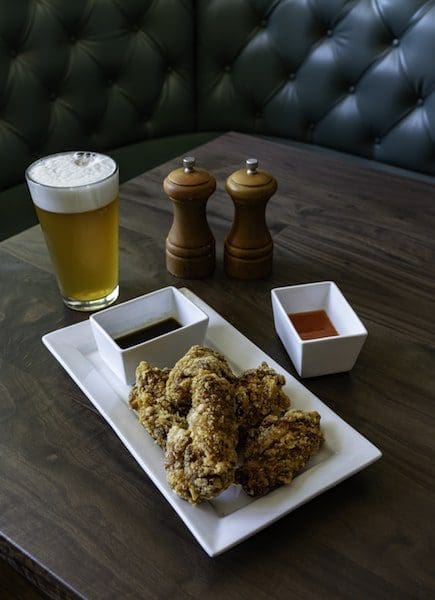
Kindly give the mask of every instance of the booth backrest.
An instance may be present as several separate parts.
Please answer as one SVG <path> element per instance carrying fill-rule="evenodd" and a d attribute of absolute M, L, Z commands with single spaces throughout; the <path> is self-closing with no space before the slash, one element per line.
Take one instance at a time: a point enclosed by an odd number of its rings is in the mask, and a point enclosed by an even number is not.
<path fill-rule="evenodd" d="M 435 174 L 435 0 L 19 0 L 0 0 L 0 191 L 22 181 L 25 168 L 37 157 L 68 149 L 109 150 L 151 138 L 188 132 L 232 129 L 317 144 L 429 174 Z"/>
<path fill-rule="evenodd" d="M 284 137 L 327 147 L 430 174 L 435 174 L 435 0 L 200 0 L 196 3 L 198 42 L 197 56 L 198 124 L 199 129 L 237 130 Z"/>
<path fill-rule="evenodd" d="M 193 0 L 0 0 L 0 190 L 23 180 L 24 169 L 37 157 L 68 149 L 111 149 L 144 139 L 194 130 L 194 21 Z"/>

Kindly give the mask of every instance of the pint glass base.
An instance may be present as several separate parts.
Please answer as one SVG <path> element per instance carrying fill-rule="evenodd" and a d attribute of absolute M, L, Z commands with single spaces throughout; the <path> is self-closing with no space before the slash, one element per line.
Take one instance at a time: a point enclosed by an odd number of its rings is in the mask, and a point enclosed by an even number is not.
<path fill-rule="evenodd" d="M 119 286 L 116 286 L 112 292 L 105 296 L 101 298 L 93 300 L 86 301 L 82 301 L 74 299 L 67 297 L 63 297 L 63 301 L 68 308 L 78 311 L 94 311 L 102 309 L 107 307 L 113 303 L 118 298 L 119 292 Z"/>

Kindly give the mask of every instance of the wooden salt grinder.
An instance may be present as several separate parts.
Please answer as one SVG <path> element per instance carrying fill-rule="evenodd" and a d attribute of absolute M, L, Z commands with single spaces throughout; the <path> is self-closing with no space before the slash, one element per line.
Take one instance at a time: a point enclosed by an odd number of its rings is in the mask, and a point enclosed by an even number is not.
<path fill-rule="evenodd" d="M 246 169 L 238 170 L 228 177 L 225 186 L 235 205 L 235 213 L 233 225 L 225 241 L 224 260 L 224 267 L 227 275 L 240 279 L 255 279 L 265 277 L 271 272 L 273 257 L 273 244 L 271 236 L 266 224 L 265 213 L 267 203 L 277 188 L 277 182 L 271 175 L 264 171 L 258 170 L 258 159 L 246 159 Z"/>
<path fill-rule="evenodd" d="M 184 157 L 183 162 L 183 167 L 172 171 L 165 179 L 163 185 L 164 190 L 173 203 L 173 222 L 166 240 L 166 266 L 168 271 L 177 277 L 188 278 L 201 278 L 210 275 L 215 267 L 215 239 L 208 225 L 206 215 L 206 208 L 207 200 L 216 188 L 216 181 L 208 172 L 202 169 L 195 168 L 195 157 Z"/>

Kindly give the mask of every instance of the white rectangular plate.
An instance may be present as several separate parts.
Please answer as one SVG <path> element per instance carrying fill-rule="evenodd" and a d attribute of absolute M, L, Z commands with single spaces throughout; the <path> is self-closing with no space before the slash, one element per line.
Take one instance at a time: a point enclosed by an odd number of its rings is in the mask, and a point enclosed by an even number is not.
<path fill-rule="evenodd" d="M 140 424 L 135 414 L 128 406 L 129 389 L 104 363 L 98 353 L 88 320 L 50 333 L 43 337 L 43 342 L 82 390 L 110 425 L 130 452 L 175 510 L 210 557 L 217 555 L 239 543 L 316 496 L 366 467 L 381 457 L 381 451 L 347 424 L 299 382 L 189 290 L 182 288 L 182 292 L 209 315 L 209 326 L 205 343 L 225 356 L 236 373 L 256 367 L 264 360 L 286 378 L 285 392 L 290 396 L 293 407 L 318 411 L 321 416 L 321 424 L 325 437 L 325 443 L 320 451 L 290 485 L 283 486 L 261 498 L 251 499 L 237 486 L 233 486 L 212 502 L 205 502 L 198 506 L 192 506 L 176 496 L 167 484 L 163 463 L 163 453 Z"/>

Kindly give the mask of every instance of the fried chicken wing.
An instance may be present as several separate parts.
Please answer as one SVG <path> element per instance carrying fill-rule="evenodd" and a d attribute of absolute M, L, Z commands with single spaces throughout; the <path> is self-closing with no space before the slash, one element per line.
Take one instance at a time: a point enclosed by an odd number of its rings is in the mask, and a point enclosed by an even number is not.
<path fill-rule="evenodd" d="M 236 464 L 237 424 L 235 417 L 235 409 L 233 388 L 226 378 L 206 370 L 199 370 L 191 380 L 192 406 L 187 417 L 188 427 L 187 432 L 176 426 L 170 430 L 167 440 L 165 464 L 168 482 L 177 494 L 194 504 L 213 498 L 234 482 Z"/>
<path fill-rule="evenodd" d="M 165 395 L 166 386 L 166 382 L 170 372 L 170 369 L 160 369 L 151 365 L 145 361 L 141 361 L 136 369 L 136 380 L 130 394 L 129 402 L 131 407 L 136 410 L 140 409 L 142 393 L 143 394 L 147 393 L 154 396 L 157 401 L 161 402 Z"/>
<path fill-rule="evenodd" d="M 283 416 L 272 415 L 265 417 L 259 428 L 251 429 L 248 434 L 243 465 L 237 471 L 236 478 L 248 495 L 257 496 L 265 494 L 281 485 L 290 483 L 294 477 L 305 465 L 311 456 L 318 451 L 323 441 L 323 435 L 320 429 L 320 415 L 316 412 L 307 412 L 290 408 Z"/>
<path fill-rule="evenodd" d="M 167 435 L 171 427 L 176 424 L 182 427 L 187 427 L 186 419 L 175 413 L 170 412 L 167 408 L 168 404 L 166 400 L 166 384 L 169 374 L 169 369 L 159 369 L 142 360 L 136 370 L 136 382 L 130 392 L 129 399 L 129 403 L 132 408 L 137 411 L 140 422 L 161 448 L 165 449 Z"/>
<path fill-rule="evenodd" d="M 167 410 L 186 416 L 191 407 L 191 384 L 192 380 L 200 370 L 205 370 L 216 374 L 232 382 L 235 377 L 226 360 L 221 354 L 208 348 L 197 345 L 191 348 L 175 365 L 169 375 L 166 386 L 166 394 L 168 405 Z"/>
<path fill-rule="evenodd" d="M 172 370 L 156 368 L 146 362 L 141 362 L 136 371 L 136 382 L 130 392 L 129 405 L 137 412 L 140 422 L 165 452 L 165 470 L 170 487 L 182 498 L 194 504 L 214 498 L 234 482 L 241 483 L 246 493 L 252 496 L 263 495 L 281 485 L 289 483 L 321 446 L 323 440 L 319 413 L 290 409 L 290 400 L 282 389 L 285 379 L 265 363 L 236 377 L 223 356 L 217 352 L 201 346 L 194 346 L 176 364 Z M 237 470 L 237 450 L 241 451 L 240 458 L 244 461 Z"/>
<path fill-rule="evenodd" d="M 281 389 L 285 383 L 285 378 L 263 362 L 258 368 L 246 371 L 238 378 L 235 391 L 236 409 L 236 415 L 239 422 L 241 439 L 243 438 L 248 430 L 257 427 L 266 416 L 272 414 L 281 414 L 288 409 L 290 405 L 290 401 L 288 397 Z"/>
<path fill-rule="evenodd" d="M 179 426 L 175 425 L 169 430 L 166 442 L 165 465 L 167 480 L 171 488 L 182 498 L 192 502 L 192 496 L 190 490 L 190 482 L 185 471 L 185 456 L 187 447 L 192 443 L 191 432 Z"/>

